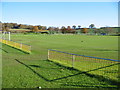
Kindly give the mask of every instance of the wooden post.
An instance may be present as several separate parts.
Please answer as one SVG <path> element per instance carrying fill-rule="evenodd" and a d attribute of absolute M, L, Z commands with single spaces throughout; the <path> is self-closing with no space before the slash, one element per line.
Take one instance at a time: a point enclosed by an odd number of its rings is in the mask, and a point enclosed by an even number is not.
<path fill-rule="evenodd" d="M 20 47 L 22 50 L 22 44 L 21 42 Z"/>
<path fill-rule="evenodd" d="M 31 45 L 30 47 L 30 54 L 31 52 Z"/>

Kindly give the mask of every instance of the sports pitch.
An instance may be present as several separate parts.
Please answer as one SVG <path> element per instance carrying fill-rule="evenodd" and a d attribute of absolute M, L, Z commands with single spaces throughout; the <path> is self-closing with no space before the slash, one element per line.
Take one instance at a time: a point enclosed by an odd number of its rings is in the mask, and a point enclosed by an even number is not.
<path fill-rule="evenodd" d="M 11 39 L 20 43 L 23 43 L 28 44 L 32 46 L 32 52 L 31 54 L 27 54 L 3 44 L 1 49 L 2 51 L 2 59 L 3 65 L 2 73 L 3 77 L 2 87 L 5 88 L 35 88 L 39 86 L 43 88 L 100 88 L 113 87 L 117 87 L 118 80 L 119 76 L 117 75 L 118 73 L 118 63 L 105 67 L 101 69 L 97 69 L 97 67 L 95 71 L 91 71 L 94 73 L 89 72 L 85 72 L 81 69 L 82 70 L 73 69 L 68 67 L 63 64 L 55 63 L 57 62 L 47 60 L 47 51 L 48 49 L 52 49 L 83 55 L 92 56 L 104 58 L 114 59 L 118 60 L 118 36 L 96 36 L 76 35 L 49 35 L 29 34 L 26 35 L 22 34 L 13 34 L 12 36 L 11 34 Z M 103 70 L 104 71 L 102 75 L 98 74 Z M 108 78 L 110 77 L 107 76 L 112 75 L 113 77 Z M 79 66 L 86 65 L 84 64 L 83 64 Z M 94 62 L 90 62 L 88 63 L 92 63 Z"/>

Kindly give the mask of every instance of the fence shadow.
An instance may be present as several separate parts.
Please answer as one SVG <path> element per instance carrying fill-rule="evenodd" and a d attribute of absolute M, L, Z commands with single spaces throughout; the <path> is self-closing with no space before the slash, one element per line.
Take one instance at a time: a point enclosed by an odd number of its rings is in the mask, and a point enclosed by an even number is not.
<path fill-rule="evenodd" d="M 104 81 L 109 83 L 110 84 L 115 85 L 119 85 L 120 83 L 119 81 L 111 80 L 113 79 L 108 79 L 100 75 L 97 75 L 91 74 L 88 72 L 94 71 L 105 68 L 110 67 L 116 65 L 120 65 L 120 63 L 117 63 L 106 66 L 98 68 L 91 70 L 83 72 L 77 69 L 71 67 L 63 66 L 63 65 L 53 61 L 47 60 L 48 62 L 52 62 L 57 65 L 61 67 L 66 68 L 70 70 L 74 70 L 80 72 L 78 73 L 73 75 L 69 75 L 69 76 L 56 79 L 55 79 L 51 81 L 58 80 L 64 78 L 65 78 L 77 75 L 81 74 L 85 74 L 90 77 L 98 79 L 100 81 Z"/>
<path fill-rule="evenodd" d="M 46 81 L 51 81 L 49 80 L 35 71 L 35 70 L 30 67 L 28 67 L 30 66 L 26 64 L 16 59 L 15 59 L 17 62 L 23 65 L 28 68 L 34 73 L 41 78 L 42 78 Z"/>
<path fill-rule="evenodd" d="M 101 90 L 105 90 L 103 89 L 104 87 L 105 89 L 106 90 L 106 89 L 109 90 L 110 89 L 115 90 L 119 90 L 120 87 L 119 86 L 115 87 L 108 87 L 101 85 L 98 86 L 96 82 L 96 85 L 91 86 L 93 85 L 90 86 L 89 84 L 83 85 L 79 82 L 71 82 L 73 83 L 68 84 L 70 83 L 66 84 L 60 84 L 63 86 L 71 86 L 75 87 L 73 86 L 78 87 L 84 87 L 86 89 L 84 90 L 88 90 L 86 88 L 90 89 L 91 87 L 91 90 L 95 89 L 96 90 L 95 88 L 98 88 Z M 97 90 L 98 90 L 99 89 L 97 89 Z"/>
<path fill-rule="evenodd" d="M 6 49 L 1 48 L 0 49 L 6 53 L 8 53 L 8 51 L 4 50 Z"/>
<path fill-rule="evenodd" d="M 63 68 L 70 70 L 73 70 L 79 72 L 76 74 L 70 75 L 62 77 L 55 79 L 53 79 L 51 80 L 45 77 L 37 72 L 33 69 L 32 70 L 31 66 L 34 67 L 40 68 L 42 66 L 34 65 L 28 65 L 22 62 L 17 59 L 15 59 L 17 62 L 23 65 L 28 68 L 35 74 L 39 77 L 45 80 L 45 81 L 52 82 L 58 80 L 64 79 L 70 77 L 76 76 L 82 74 L 84 74 L 88 76 L 89 77 L 97 79 L 99 81 L 100 81 L 104 82 L 102 81 L 106 82 L 111 85 L 115 85 L 118 86 L 119 84 L 119 82 L 114 80 L 108 79 L 100 75 L 89 74 L 90 71 L 100 70 L 98 69 L 109 67 L 114 65 L 118 65 L 119 63 L 114 64 L 107 66 L 103 67 L 88 71 L 84 72 L 81 71 L 74 68 L 69 67 L 61 65 L 61 64 L 51 61 L 47 60 L 45 61 L 51 62 L 60 67 Z M 68 86 L 68 84 L 63 84 L 67 86 Z M 69 84 L 69 85 L 74 86 L 76 85 L 73 85 Z M 99 87 L 104 87 L 102 86 L 96 86 Z M 78 86 L 81 87 L 81 85 Z"/>
<path fill-rule="evenodd" d="M 39 68 L 50 69 L 63 69 L 61 68 L 54 68 L 44 67 L 37 65 L 28 65 L 31 67 Z"/>

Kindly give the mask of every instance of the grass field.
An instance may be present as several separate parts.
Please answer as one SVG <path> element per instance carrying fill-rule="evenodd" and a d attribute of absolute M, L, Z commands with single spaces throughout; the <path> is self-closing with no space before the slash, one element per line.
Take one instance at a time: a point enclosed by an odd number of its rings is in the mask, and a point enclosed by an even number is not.
<path fill-rule="evenodd" d="M 80 70 L 70 68 L 66 66 L 66 67 L 62 65 L 52 61 L 47 60 L 47 49 L 52 49 L 83 55 L 94 56 L 103 58 L 118 59 L 118 37 L 116 36 L 87 36 L 81 35 L 83 36 L 77 35 L 40 35 L 35 34 L 33 35 L 13 34 L 12 36 L 11 34 L 11 39 L 18 42 L 28 44 L 32 46 L 32 53 L 30 54 L 26 54 L 20 51 L 3 44 L 1 50 L 2 50 L 3 72 L 3 77 L 2 87 L 5 88 L 35 88 L 39 86 L 43 88 L 88 88 L 93 87 L 91 88 L 97 87 L 95 88 L 112 87 L 117 87 L 117 80 L 113 78 L 114 79 L 109 79 L 100 75 L 94 74 Z M 105 68 L 109 68 L 108 69 L 112 67 L 113 66 Z M 115 73 L 117 73 L 116 70 Z M 99 69 L 98 72 L 100 71 Z"/>

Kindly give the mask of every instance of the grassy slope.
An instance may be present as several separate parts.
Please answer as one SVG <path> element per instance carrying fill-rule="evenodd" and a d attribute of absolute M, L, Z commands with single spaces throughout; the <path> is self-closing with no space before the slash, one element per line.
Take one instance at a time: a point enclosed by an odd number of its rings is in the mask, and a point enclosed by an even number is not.
<path fill-rule="evenodd" d="M 105 55 L 103 53 L 104 57 L 110 57 L 116 59 L 115 55 L 116 55 L 115 49 L 117 51 L 117 39 L 116 37 L 106 37 L 100 38 L 102 37 L 94 36 L 97 38 L 93 39 L 94 38 L 90 36 L 84 37 L 86 36 L 57 36 L 49 35 L 51 36 L 41 35 L 43 36 L 33 35 L 35 36 L 28 35 L 22 36 L 24 35 L 19 36 L 13 35 L 12 38 L 14 40 L 32 45 L 32 53 L 31 55 L 27 55 L 19 51 L 5 45 L 3 45 L 3 51 L 2 49 L 3 55 L 3 87 L 8 88 L 16 87 L 17 88 L 26 88 L 24 87 L 33 88 L 39 86 L 41 86 L 43 88 L 47 87 L 50 88 L 58 88 L 62 87 L 66 88 L 68 87 L 70 88 L 75 87 L 79 88 L 80 87 L 103 87 L 112 86 L 114 87 L 116 85 L 111 85 L 117 83 L 111 80 L 111 81 L 96 75 L 96 76 L 86 73 L 81 73 L 81 71 L 78 71 L 64 68 L 63 66 L 60 66 L 52 62 L 46 60 L 47 58 L 47 49 L 53 49 L 62 50 L 74 53 L 81 54 L 79 53 L 89 54 L 89 51 L 92 52 L 92 49 L 95 49 L 95 51 L 98 51 L 96 55 L 101 56 L 98 54 L 102 52 L 98 49 L 107 50 L 111 54 L 112 51 L 113 56 Z M 79 41 L 84 40 L 84 45 Z M 100 41 L 104 41 L 103 46 L 102 43 Z M 87 41 L 89 43 L 89 47 L 87 43 Z M 88 52 L 83 52 L 85 51 L 86 49 Z M 108 40 L 112 40 L 113 41 L 108 41 Z M 99 41 L 99 45 L 97 42 Z M 81 49 L 80 47 L 82 47 L 82 51 Z M 104 48 L 100 48 L 103 47 L 104 45 Z M 102 39 L 105 38 L 107 39 Z M 23 39 L 24 37 L 24 41 Z"/>

